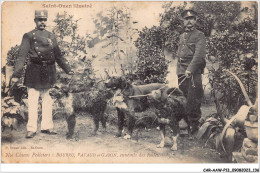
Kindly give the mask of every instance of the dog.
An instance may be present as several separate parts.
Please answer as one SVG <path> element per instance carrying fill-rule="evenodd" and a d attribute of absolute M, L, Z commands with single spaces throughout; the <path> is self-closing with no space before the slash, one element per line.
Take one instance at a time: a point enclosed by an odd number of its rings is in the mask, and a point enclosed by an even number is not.
<path fill-rule="evenodd" d="M 113 96 L 113 93 L 108 90 L 107 91 L 105 87 L 100 87 L 100 85 L 99 85 L 95 87 L 95 91 L 90 91 L 86 92 L 86 89 L 81 87 L 72 87 L 68 88 L 63 86 L 59 88 L 57 85 L 51 90 L 50 95 L 52 96 L 59 101 L 59 102 L 63 109 L 62 112 L 65 117 L 67 124 L 68 132 L 66 133 L 66 137 L 67 139 L 71 139 L 73 138 L 76 122 L 76 113 L 79 111 L 87 112 L 91 114 L 93 119 L 94 125 L 94 129 L 91 135 L 91 136 L 95 136 L 96 135 L 99 128 L 100 121 L 102 125 L 105 132 L 106 126 L 106 119 L 104 113 L 106 109 L 107 105 L 107 100 Z"/>
<path fill-rule="evenodd" d="M 188 120 L 186 112 L 186 106 L 187 100 L 184 96 L 182 91 L 178 88 L 170 88 L 166 87 L 162 90 L 156 90 L 152 91 L 152 93 L 148 95 L 148 99 L 151 105 L 155 108 L 157 112 L 156 111 L 157 118 L 158 116 L 157 123 L 159 124 L 160 130 L 161 142 L 156 146 L 159 148 L 163 148 L 165 145 L 165 139 L 166 131 L 165 129 L 166 125 L 169 125 L 171 129 L 173 134 L 172 138 L 173 140 L 173 144 L 171 148 L 173 151 L 177 150 L 177 139 L 179 135 L 180 131 L 179 122 L 183 119 L 188 129 L 188 133 L 189 133 L 189 129 Z M 186 127 L 181 127 L 184 128 Z"/>
<path fill-rule="evenodd" d="M 67 124 L 68 131 L 66 134 L 66 138 L 68 139 L 72 139 L 72 135 L 73 136 L 76 123 L 76 116 L 73 105 L 74 97 L 74 95 L 67 90 L 68 89 L 63 86 L 59 85 L 55 85 L 50 91 L 49 93 L 51 97 L 55 100 L 56 100 L 55 103 L 56 101 L 61 108 L 62 106 L 61 112 L 64 117 L 65 117 Z"/>
<path fill-rule="evenodd" d="M 116 108 L 118 116 L 118 131 L 116 135 L 118 137 L 122 136 L 122 132 L 126 119 L 126 124 L 129 136 L 125 138 L 131 138 L 135 125 L 135 112 L 142 112 L 149 108 L 149 103 L 147 102 L 147 98 L 148 97 L 144 96 L 150 93 L 154 90 L 157 90 L 166 86 L 162 83 L 154 83 L 142 85 L 133 85 L 129 82 L 123 77 L 119 77 L 113 76 L 105 82 L 105 86 L 114 90 L 119 89 L 121 90 L 121 93 L 127 106 L 127 109 L 117 108 L 119 107 Z"/>
<path fill-rule="evenodd" d="M 94 129 L 91 135 L 94 136 L 96 135 L 99 128 L 100 121 L 103 128 L 103 132 L 107 131 L 106 130 L 106 123 L 107 117 L 105 116 L 105 112 L 107 107 L 107 103 L 109 99 L 113 96 L 113 92 L 110 91 L 102 88 L 101 89 L 97 88 L 94 96 L 93 97 L 93 92 L 91 93 L 92 95 L 90 98 L 92 98 L 92 99 L 88 101 L 91 102 L 91 106 L 86 106 L 85 110 L 91 114 L 94 122 Z"/>

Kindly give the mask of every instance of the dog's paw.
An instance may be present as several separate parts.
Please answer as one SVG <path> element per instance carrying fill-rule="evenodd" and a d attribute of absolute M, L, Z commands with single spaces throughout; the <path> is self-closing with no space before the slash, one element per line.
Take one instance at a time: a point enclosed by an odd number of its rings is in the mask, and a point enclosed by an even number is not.
<path fill-rule="evenodd" d="M 123 137 L 125 139 L 131 139 L 131 136 L 128 134 Z"/>
<path fill-rule="evenodd" d="M 73 134 L 71 134 L 67 133 L 66 136 L 67 141 L 68 140 L 72 140 L 73 136 Z"/>
<path fill-rule="evenodd" d="M 162 142 L 155 147 L 160 148 L 162 148 L 166 145 L 164 144 L 166 143 Z"/>
<path fill-rule="evenodd" d="M 80 136 L 79 135 L 79 131 L 77 131 L 75 135 L 75 140 L 78 141 L 79 141 Z"/>
<path fill-rule="evenodd" d="M 105 134 L 107 132 L 106 129 L 107 128 L 103 128 L 101 131 L 102 134 Z"/>
<path fill-rule="evenodd" d="M 177 144 L 176 143 L 174 144 L 173 145 L 171 148 L 172 151 L 177 151 L 178 149 L 177 148 Z"/>
<path fill-rule="evenodd" d="M 122 135 L 122 133 L 118 133 L 114 136 L 117 137 L 121 137 Z"/>
<path fill-rule="evenodd" d="M 92 137 L 97 135 L 97 132 L 95 130 L 93 133 L 92 131 L 89 135 L 89 137 Z"/>

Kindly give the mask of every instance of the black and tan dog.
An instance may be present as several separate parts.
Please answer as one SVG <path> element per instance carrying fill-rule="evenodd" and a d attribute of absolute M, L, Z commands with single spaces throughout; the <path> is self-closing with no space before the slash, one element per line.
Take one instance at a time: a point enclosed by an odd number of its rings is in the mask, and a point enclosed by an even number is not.
<path fill-rule="evenodd" d="M 177 150 L 177 139 L 179 135 L 180 131 L 179 121 L 180 122 L 183 118 L 184 122 L 188 122 L 188 120 L 186 114 L 186 105 L 187 101 L 182 92 L 179 88 L 170 88 L 166 87 L 162 90 L 158 90 L 152 91 L 152 93 L 148 95 L 148 98 L 150 103 L 156 110 L 157 118 L 158 116 L 157 123 L 159 124 L 161 137 L 161 141 L 159 145 L 156 146 L 159 148 L 163 148 L 165 145 L 166 125 L 167 125 L 171 128 L 172 132 L 172 136 L 173 144 L 171 148 L 171 150 Z M 188 131 L 189 133 L 189 126 L 190 125 L 186 124 Z"/>
<path fill-rule="evenodd" d="M 164 87 L 165 85 L 166 84 L 158 83 L 154 83 L 142 85 L 133 85 L 128 82 L 124 77 L 115 77 L 115 76 L 108 79 L 105 83 L 105 84 L 107 88 L 111 88 L 115 90 L 120 89 L 127 107 L 127 109 L 115 108 L 117 109 L 118 117 L 118 131 L 117 135 L 119 138 L 122 134 L 123 127 L 125 123 L 125 119 L 128 132 L 128 135 L 132 135 L 135 125 L 135 112 L 142 112 L 146 110 L 149 106 L 149 104 L 147 101 L 147 97 L 142 97 L 142 96 L 150 93 L 154 90 L 157 90 Z M 136 98 L 134 97 L 137 96 Z"/>
<path fill-rule="evenodd" d="M 121 136 L 125 119 L 127 119 L 126 123 L 128 129 L 128 133 L 131 137 L 134 128 L 144 127 L 148 125 L 150 129 L 152 127 L 157 127 L 159 124 L 161 135 L 161 143 L 156 147 L 162 148 L 165 144 L 165 135 L 166 131 L 165 129 L 166 125 L 170 126 L 173 134 L 172 138 L 173 142 L 172 150 L 177 150 L 177 139 L 179 135 L 180 130 L 179 125 L 179 121 L 183 119 L 188 122 L 186 115 L 186 99 L 183 94 L 181 90 L 177 88 L 168 88 L 165 84 L 155 83 L 144 85 L 131 85 L 127 82 L 125 78 L 121 77 L 113 77 L 104 84 L 109 88 L 120 89 L 128 108 L 127 110 L 123 109 L 117 108 L 118 116 L 118 132 L 117 136 Z M 136 119 L 140 113 L 141 116 L 146 115 L 145 118 Z M 146 95 L 146 97 L 142 97 L 142 95 Z M 151 107 L 153 111 L 151 114 Z"/>

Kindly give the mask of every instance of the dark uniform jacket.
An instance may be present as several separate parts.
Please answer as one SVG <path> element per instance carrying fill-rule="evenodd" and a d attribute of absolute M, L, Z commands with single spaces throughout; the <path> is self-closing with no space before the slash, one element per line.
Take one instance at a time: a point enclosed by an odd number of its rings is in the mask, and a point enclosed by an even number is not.
<path fill-rule="evenodd" d="M 24 65 L 27 60 L 27 67 L 25 71 L 24 85 L 31 88 L 40 89 L 47 89 L 51 87 L 56 81 L 56 71 L 55 62 L 57 62 L 60 67 L 68 74 L 71 70 L 62 55 L 57 43 L 55 36 L 50 32 L 43 30 L 34 29 L 34 30 L 24 34 L 20 48 L 19 54 L 16 62 L 13 77 L 17 77 L 20 78 L 23 72 Z"/>
<path fill-rule="evenodd" d="M 177 53 L 178 62 L 177 65 L 177 75 L 184 74 L 186 70 L 190 71 L 193 74 L 198 74 L 196 73 L 202 74 L 206 64 L 205 59 L 206 53 L 206 49 L 205 34 L 200 31 L 196 29 L 193 30 L 188 32 L 184 32 L 180 37 L 180 41 Z"/>
<path fill-rule="evenodd" d="M 203 95 L 202 79 L 201 74 L 203 73 L 206 63 L 205 61 L 206 49 L 205 35 L 200 31 L 194 29 L 190 31 L 184 33 L 180 37 L 180 42 L 177 53 L 178 60 L 177 67 L 177 75 L 181 76 L 185 73 L 186 69 L 192 73 L 192 77 L 187 79 L 182 82 L 179 87 L 183 91 L 184 95 L 187 99 L 186 111 L 188 116 L 189 121 L 195 125 L 201 117 L 201 112 L 200 108 Z M 184 79 L 180 77 L 179 79 L 179 83 Z"/>

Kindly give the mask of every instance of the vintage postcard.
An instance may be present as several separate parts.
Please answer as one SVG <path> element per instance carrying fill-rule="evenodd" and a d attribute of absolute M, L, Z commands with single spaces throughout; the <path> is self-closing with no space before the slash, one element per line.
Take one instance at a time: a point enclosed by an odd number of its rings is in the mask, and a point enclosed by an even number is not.
<path fill-rule="evenodd" d="M 258 163 L 258 5 L 257 1 L 137 1 L 133 2 L 113 1 L 41 1 L 25 2 L 5 1 L 1 7 L 1 118 L 1 163 Z M 250 170 L 257 172 L 257 168 Z"/>

